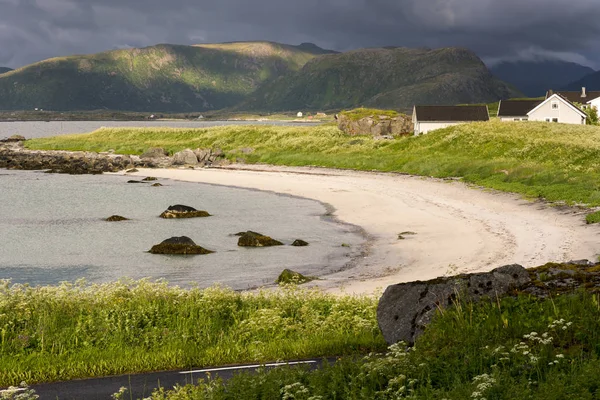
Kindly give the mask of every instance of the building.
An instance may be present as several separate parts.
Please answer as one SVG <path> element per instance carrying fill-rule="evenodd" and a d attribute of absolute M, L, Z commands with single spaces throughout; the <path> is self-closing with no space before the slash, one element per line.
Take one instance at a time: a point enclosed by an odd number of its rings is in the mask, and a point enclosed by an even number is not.
<path fill-rule="evenodd" d="M 530 121 L 539 121 L 554 122 L 570 124 L 581 124 L 585 125 L 587 116 L 582 110 L 560 94 L 555 93 L 548 97 L 533 109 L 527 113 Z"/>
<path fill-rule="evenodd" d="M 498 112 L 498 116 L 500 120 L 505 122 L 510 121 L 527 121 L 530 117 L 526 114 L 539 105 L 543 100 L 501 100 L 499 104 Z"/>
<path fill-rule="evenodd" d="M 413 111 L 412 120 L 414 127 L 414 135 L 425 134 L 433 130 L 464 123 L 480 121 L 489 121 L 489 113 L 487 105 L 481 106 L 414 106 Z"/>
<path fill-rule="evenodd" d="M 582 87 L 581 91 L 563 91 L 555 92 L 572 103 L 577 103 L 582 104 L 582 108 L 586 108 L 592 103 L 596 106 L 600 106 L 600 91 L 587 91 L 585 87 Z M 546 94 L 546 99 L 556 93 L 550 90 Z"/>

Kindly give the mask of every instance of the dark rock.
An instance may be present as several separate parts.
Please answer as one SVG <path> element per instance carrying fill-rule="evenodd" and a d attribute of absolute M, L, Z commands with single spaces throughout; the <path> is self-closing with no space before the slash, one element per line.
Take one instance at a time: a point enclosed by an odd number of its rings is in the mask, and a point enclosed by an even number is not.
<path fill-rule="evenodd" d="M 112 216 L 107 218 L 105 221 L 112 222 L 125 221 L 129 220 L 129 219 L 118 215 L 114 215 Z"/>
<path fill-rule="evenodd" d="M 248 231 L 241 234 L 238 242 L 238 246 L 247 247 L 262 247 L 275 246 L 284 245 L 279 241 L 275 240 L 268 236 L 256 232 Z"/>
<path fill-rule="evenodd" d="M 155 181 L 159 179 L 155 177 L 147 177 L 141 180 L 144 181 Z"/>
<path fill-rule="evenodd" d="M 309 244 L 309 243 L 305 241 L 300 239 L 296 239 L 292 244 L 292 246 L 301 247 L 308 246 Z"/>
<path fill-rule="evenodd" d="M 378 323 L 386 341 L 390 344 L 403 341 L 411 345 L 423 331 L 434 315 L 436 310 L 451 306 L 459 299 L 470 299 L 475 301 L 484 296 L 488 296 L 492 298 L 500 297 L 512 290 L 520 288 L 530 283 L 531 279 L 527 270 L 521 266 L 515 264 L 501 267 L 487 273 L 478 273 L 445 278 L 440 278 L 424 282 L 420 281 L 389 286 L 385 291 L 379 302 L 377 313 Z"/>
<path fill-rule="evenodd" d="M 26 138 L 24 136 L 20 135 L 13 135 L 8 138 L 0 140 L 0 142 L 8 143 L 21 142 L 26 140 Z"/>
<path fill-rule="evenodd" d="M 128 180 L 127 183 L 144 183 L 146 182 L 135 180 Z"/>
<path fill-rule="evenodd" d="M 159 187 L 163 186 L 163 185 L 157 182 L 157 183 L 152 184 L 151 186 L 155 187 Z"/>
<path fill-rule="evenodd" d="M 196 210 L 195 208 L 183 205 L 175 205 L 173 206 L 169 206 L 167 210 L 161 213 L 160 217 L 169 219 L 172 218 L 186 218 L 207 217 L 211 215 L 208 212 L 200 210 Z"/>
<path fill-rule="evenodd" d="M 127 173 L 132 173 L 139 172 L 139 170 L 135 168 L 131 169 L 130 169 L 125 172 Z"/>
<path fill-rule="evenodd" d="M 146 150 L 140 157 L 141 158 L 151 158 L 149 159 L 156 158 L 160 158 L 168 156 L 168 153 L 162 148 L 153 147 Z"/>
<path fill-rule="evenodd" d="M 279 276 L 276 281 L 276 283 L 281 284 L 302 284 L 314 280 L 314 278 L 305 276 L 297 272 L 287 269 L 285 269 Z"/>
<path fill-rule="evenodd" d="M 213 253 L 213 252 L 195 244 L 193 240 L 185 236 L 179 237 L 172 237 L 163 241 L 159 244 L 152 247 L 149 252 L 153 254 L 178 254 L 185 255 L 208 254 Z"/>

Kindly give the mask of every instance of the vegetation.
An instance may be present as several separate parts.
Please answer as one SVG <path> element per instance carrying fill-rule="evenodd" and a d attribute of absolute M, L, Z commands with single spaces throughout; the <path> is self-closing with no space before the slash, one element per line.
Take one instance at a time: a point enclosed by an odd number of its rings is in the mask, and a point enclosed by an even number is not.
<path fill-rule="evenodd" d="M 357 50 L 314 58 L 298 71 L 287 74 L 262 86 L 235 108 L 242 110 L 345 109 L 360 106 L 408 111 L 416 104 L 450 104 L 490 102 L 523 94 L 494 78 L 478 57 L 468 50 L 455 48 L 429 50 L 400 48 L 376 48 Z"/>
<path fill-rule="evenodd" d="M 596 211 L 596 212 L 591 213 L 586 216 L 586 221 L 588 224 L 599 223 L 600 223 L 600 211 Z"/>
<path fill-rule="evenodd" d="M 178 369 L 243 362 L 257 362 L 359 353 L 385 349 L 385 344 L 377 326 L 375 311 L 377 302 L 374 298 L 353 296 L 337 297 L 312 290 L 302 290 L 286 285 L 276 292 L 240 293 L 218 287 L 186 290 L 169 286 L 165 283 L 142 280 L 89 286 L 82 282 L 34 288 L 24 285 L 12 285 L 7 281 L 0 281 L 0 387 L 18 384 L 25 380 L 28 384 L 77 378 L 157 370 Z"/>
<path fill-rule="evenodd" d="M 391 118 L 397 117 L 400 114 L 394 110 L 388 110 L 365 108 L 362 107 L 354 109 L 345 111 L 341 111 L 340 114 L 348 117 L 351 121 L 356 121 L 366 117 L 373 116 L 387 116 Z"/>
<path fill-rule="evenodd" d="M 189 46 L 163 44 L 139 49 L 122 49 L 90 55 L 54 58 L 37 63 L 0 75 L 0 110 L 32 110 L 36 108 L 47 110 L 95 110 L 102 109 L 155 112 L 196 112 L 226 108 L 238 103 L 264 83 L 303 66 L 306 62 L 325 51 L 315 46 L 292 46 L 268 42 L 244 42 Z"/>
<path fill-rule="evenodd" d="M 178 399 L 300 399 L 304 400 L 347 399 L 491 399 L 530 400 L 595 399 L 600 393 L 600 385 L 597 378 L 600 373 L 600 297 L 596 294 L 582 292 L 540 300 L 524 296 L 515 298 L 491 299 L 475 304 L 459 300 L 453 308 L 438 312 L 434 320 L 412 348 L 406 348 L 402 343 L 391 346 L 385 355 L 372 354 L 362 359 L 343 357 L 334 364 L 312 372 L 304 368 L 286 368 L 236 376 L 225 384 L 219 380 L 203 380 L 196 386 L 177 387 L 172 390 L 159 389 L 150 397 L 155 400 Z"/>
<path fill-rule="evenodd" d="M 163 147 L 172 153 L 187 148 L 220 147 L 230 159 L 248 162 L 298 166 L 305 165 L 365 170 L 394 171 L 441 178 L 461 177 L 464 181 L 500 190 L 520 193 L 530 198 L 541 198 L 551 201 L 561 201 L 571 204 L 600 205 L 600 127 L 554 124 L 539 122 L 491 122 L 459 125 L 416 137 L 405 137 L 392 140 L 376 140 L 369 136 L 353 137 L 346 136 L 334 126 L 301 127 L 249 126 L 219 127 L 203 129 L 102 129 L 90 134 L 80 135 L 62 135 L 54 138 L 36 139 L 25 142 L 27 147 L 37 149 L 78 150 L 105 151 L 113 148 L 117 153 L 140 154 L 150 147 Z M 255 150 L 247 155 L 242 150 L 249 147 Z"/>

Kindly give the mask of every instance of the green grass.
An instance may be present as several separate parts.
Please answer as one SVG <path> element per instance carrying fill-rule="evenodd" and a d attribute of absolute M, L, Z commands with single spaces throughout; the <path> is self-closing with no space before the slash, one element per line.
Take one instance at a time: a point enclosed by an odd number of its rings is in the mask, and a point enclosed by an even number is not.
<path fill-rule="evenodd" d="M 204 381 L 196 386 L 177 387 L 173 390 L 158 390 L 151 398 L 155 400 L 174 399 L 313 399 L 433 399 L 555 400 L 572 399 L 597 399 L 600 393 L 600 297 L 587 293 L 578 293 L 540 300 L 524 296 L 517 298 L 493 299 L 474 304 L 460 301 L 455 307 L 438 313 L 423 335 L 412 349 L 406 349 L 402 344 L 391 346 L 385 355 L 370 355 L 362 359 L 345 357 L 333 365 L 309 372 L 306 368 L 287 368 L 250 374 L 241 374 L 228 381 L 226 387 L 220 380 Z"/>
<path fill-rule="evenodd" d="M 391 118 L 397 117 L 400 114 L 394 110 L 386 110 L 367 108 L 357 108 L 351 110 L 345 111 L 341 111 L 340 114 L 347 116 L 350 120 L 356 121 L 366 117 L 375 116 L 373 117 L 383 116 L 387 116 Z"/>
<path fill-rule="evenodd" d="M 234 126 L 199 129 L 142 128 L 104 129 L 86 135 L 69 135 L 26 141 L 26 147 L 34 149 L 105 151 L 111 149 L 124 154 L 140 154 L 150 147 L 163 147 L 172 153 L 187 148 L 219 147 L 234 161 L 239 159 L 251 163 L 298 166 L 309 165 L 360 170 L 394 171 L 441 178 L 461 177 L 464 181 L 499 190 L 520 193 L 529 198 L 541 198 L 551 201 L 600 206 L 600 127 L 529 122 L 505 122 L 493 121 L 455 126 L 417 137 L 405 137 L 392 140 L 375 140 L 370 136 L 348 137 L 331 124 L 314 127 L 248 126 Z M 244 154 L 245 147 L 255 149 L 251 154 Z"/>
<path fill-rule="evenodd" d="M 599 223 L 600 223 L 600 211 L 596 211 L 596 212 L 591 213 L 586 216 L 586 221 L 588 224 Z"/>
<path fill-rule="evenodd" d="M 302 290 L 290 285 L 277 292 L 241 293 L 219 288 L 185 290 L 168 286 L 165 282 L 153 283 L 143 280 L 89 286 L 78 284 L 31 288 L 25 285 L 10 285 L 8 281 L 0 281 L 0 387 L 18 384 L 23 381 L 32 383 L 158 370 L 179 369 L 244 362 L 257 362 L 359 353 L 385 349 L 385 343 L 377 326 L 375 311 L 377 301 L 372 297 L 345 296 L 337 297 L 312 290 Z"/>

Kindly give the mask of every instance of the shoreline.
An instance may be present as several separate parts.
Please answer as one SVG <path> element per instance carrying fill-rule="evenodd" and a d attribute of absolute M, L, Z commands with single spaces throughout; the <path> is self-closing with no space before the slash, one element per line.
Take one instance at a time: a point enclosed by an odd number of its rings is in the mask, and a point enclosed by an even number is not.
<path fill-rule="evenodd" d="M 176 180 L 228 186 L 267 191 L 312 199 L 334 208 L 333 217 L 342 222 L 362 228 L 366 235 L 365 252 L 361 258 L 352 260 L 341 271 L 326 275 L 308 284 L 332 293 L 371 294 L 380 292 L 389 285 L 404 282 L 433 279 L 439 276 L 470 272 L 485 272 L 500 266 L 516 263 L 529 268 L 551 262 L 562 262 L 577 259 L 595 260 L 600 252 L 600 226 L 586 225 L 583 217 L 586 213 L 571 207 L 556 208 L 540 202 L 529 202 L 518 195 L 470 187 L 461 182 L 391 173 L 354 171 L 307 167 L 285 167 L 266 165 L 233 165 L 215 168 L 189 169 L 142 169 L 127 176 L 144 175 Z M 416 232 L 399 240 L 398 235 L 403 232 Z"/>

